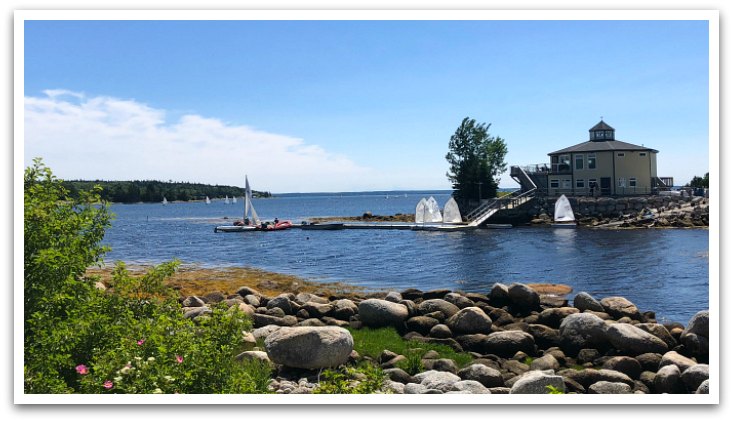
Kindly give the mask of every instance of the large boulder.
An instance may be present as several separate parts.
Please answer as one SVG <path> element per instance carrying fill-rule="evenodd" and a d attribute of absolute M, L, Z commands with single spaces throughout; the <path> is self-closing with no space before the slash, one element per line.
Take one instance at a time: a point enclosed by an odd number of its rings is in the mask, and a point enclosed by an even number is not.
<path fill-rule="evenodd" d="M 405 324 L 408 332 L 411 331 L 417 332 L 422 335 L 428 335 L 433 327 L 439 324 L 438 320 L 434 318 L 423 316 L 415 316 L 407 320 Z"/>
<path fill-rule="evenodd" d="M 682 383 L 680 370 L 677 366 L 670 364 L 659 369 L 654 378 L 653 384 L 655 393 L 660 394 L 679 394 L 685 392 L 684 384 Z"/>
<path fill-rule="evenodd" d="M 437 311 L 441 312 L 447 318 L 449 318 L 457 313 L 460 309 L 455 305 L 449 302 L 442 299 L 429 299 L 425 300 L 419 304 L 417 310 L 420 315 L 424 315 L 432 313 Z"/>
<path fill-rule="evenodd" d="M 693 392 L 697 390 L 702 382 L 709 379 L 709 365 L 705 364 L 698 364 L 690 367 L 681 373 L 681 378 L 688 391 Z"/>
<path fill-rule="evenodd" d="M 638 379 L 642 371 L 642 366 L 636 359 L 626 356 L 614 356 L 604 362 L 601 368 L 621 372 L 627 375 L 632 379 Z"/>
<path fill-rule="evenodd" d="M 618 371 L 606 369 L 602 369 L 598 370 L 590 368 L 580 370 L 568 369 L 559 371 L 558 374 L 564 377 L 572 380 L 578 383 L 587 389 L 593 384 L 600 381 L 617 382 L 621 382 L 633 387 L 635 382 L 627 375 Z"/>
<path fill-rule="evenodd" d="M 709 380 L 704 380 L 706 381 L 703 381 L 695 392 L 695 394 L 709 394 Z"/>
<path fill-rule="evenodd" d="M 540 309 L 540 295 L 533 288 L 521 283 L 512 283 L 508 288 L 508 292 L 509 298 L 514 308 L 519 311 L 525 313 Z"/>
<path fill-rule="evenodd" d="M 495 283 L 492 287 L 490 292 L 488 296 L 489 298 L 489 304 L 496 307 L 502 307 L 508 304 L 510 300 L 508 292 L 508 287 L 501 283 Z"/>
<path fill-rule="evenodd" d="M 604 308 L 605 312 L 612 316 L 615 319 L 619 319 L 627 316 L 633 320 L 642 321 L 642 317 L 640 312 L 634 304 L 625 298 L 621 297 L 609 297 L 601 299 L 601 303 Z"/>
<path fill-rule="evenodd" d="M 537 345 L 540 349 L 547 349 L 551 347 L 560 347 L 560 339 L 559 330 L 540 324 L 529 324 L 528 331 L 534 338 Z"/>
<path fill-rule="evenodd" d="M 586 292 L 580 292 L 573 298 L 573 306 L 578 309 L 582 312 L 588 310 L 599 312 L 606 312 L 602 304 Z"/>
<path fill-rule="evenodd" d="M 608 343 L 605 321 L 597 316 L 589 313 L 579 313 L 570 315 L 563 319 L 559 329 L 560 340 L 563 350 L 571 355 L 575 355 L 582 349 L 600 349 L 605 347 Z"/>
<path fill-rule="evenodd" d="M 546 354 L 541 357 L 534 359 L 530 364 L 530 370 L 550 370 L 555 371 L 560 369 L 560 365 L 557 359 L 551 354 Z"/>
<path fill-rule="evenodd" d="M 704 337 L 709 338 L 709 310 L 704 310 L 706 311 L 701 311 L 694 315 L 690 320 L 683 333 L 683 334 L 691 333 L 699 335 Z"/>
<path fill-rule="evenodd" d="M 344 328 L 330 326 L 328 327 L 284 327 L 272 333 L 265 338 L 265 348 L 268 355 L 273 362 L 294 368 L 315 369 L 334 367 L 346 363 L 353 349 L 354 342 L 350 333 Z"/>
<path fill-rule="evenodd" d="M 458 371 L 458 376 L 464 380 L 471 380 L 479 382 L 487 388 L 498 387 L 502 387 L 505 385 L 501 372 L 495 369 L 479 363 L 475 363 L 464 368 Z"/>
<path fill-rule="evenodd" d="M 487 334 L 491 332 L 492 321 L 484 311 L 477 307 L 473 306 L 469 307 L 466 307 L 460 310 L 448 319 L 446 323 L 453 333 L 462 334 L 467 334 L 482 333 Z"/>
<path fill-rule="evenodd" d="M 429 389 L 436 389 L 445 392 L 453 390 L 453 384 L 461 380 L 460 376 L 447 372 L 443 372 L 434 370 L 430 370 L 415 375 L 414 377 L 417 382 Z"/>
<path fill-rule="evenodd" d="M 520 351 L 530 354 L 534 354 L 535 350 L 534 338 L 528 333 L 517 330 L 508 330 L 489 334 L 483 341 L 484 350 L 488 353 L 507 358 L 513 356 Z"/>
<path fill-rule="evenodd" d="M 593 384 L 588 387 L 588 394 L 632 394 L 632 388 L 628 385 L 624 383 L 618 382 L 599 381 Z"/>
<path fill-rule="evenodd" d="M 279 308 L 287 315 L 293 314 L 292 308 L 289 296 L 284 294 L 269 300 L 267 304 L 267 309 Z"/>
<path fill-rule="evenodd" d="M 350 317 L 358 313 L 358 306 L 352 301 L 348 299 L 340 299 L 330 303 L 333 307 L 333 316 L 340 320 L 348 321 Z"/>
<path fill-rule="evenodd" d="M 682 372 L 693 366 L 698 363 L 694 360 L 682 355 L 675 351 L 669 351 L 663 355 L 659 364 L 659 368 L 670 365 L 675 365 Z"/>
<path fill-rule="evenodd" d="M 656 323 L 642 323 L 634 326 L 654 335 L 659 338 L 666 343 L 669 349 L 674 348 L 678 343 L 669 331 L 664 325 Z"/>
<path fill-rule="evenodd" d="M 694 315 L 680 336 L 680 341 L 685 347 L 689 353 L 697 357 L 706 357 L 709 353 L 709 311 L 701 311 Z"/>
<path fill-rule="evenodd" d="M 665 353 L 669 350 L 667 344 L 659 338 L 633 325 L 625 323 L 616 323 L 607 327 L 606 334 L 609 341 L 614 348 L 626 354 L 633 356 L 639 355 L 645 353 Z"/>
<path fill-rule="evenodd" d="M 569 315 L 579 313 L 579 309 L 572 307 L 561 307 L 559 308 L 552 308 L 546 309 L 539 313 L 537 323 L 548 326 L 552 328 L 559 328 L 562 320 Z"/>
<path fill-rule="evenodd" d="M 510 394 L 551 394 L 551 387 L 562 392 L 565 392 L 565 384 L 562 376 L 556 375 L 542 371 L 530 371 L 523 374 L 511 387 Z"/>
<path fill-rule="evenodd" d="M 406 306 L 400 304 L 378 299 L 368 299 L 359 303 L 358 308 L 360 320 L 367 326 L 374 327 L 391 326 L 402 327 L 408 316 L 408 311 Z"/>
<path fill-rule="evenodd" d="M 479 394 L 491 394 L 490 390 L 477 381 L 471 380 L 463 380 L 457 382 L 453 384 L 453 391 L 448 393 L 456 393 Z"/>

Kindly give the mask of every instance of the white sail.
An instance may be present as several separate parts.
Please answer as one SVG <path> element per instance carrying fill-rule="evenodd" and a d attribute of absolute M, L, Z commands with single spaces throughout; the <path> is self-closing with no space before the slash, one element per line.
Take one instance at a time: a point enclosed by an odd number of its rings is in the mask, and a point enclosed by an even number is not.
<path fill-rule="evenodd" d="M 164 197 L 163 196 L 162 205 L 167 205 L 168 203 L 167 199 Z"/>
<path fill-rule="evenodd" d="M 452 196 L 447 202 L 443 210 L 443 223 L 461 223 L 462 220 L 459 208 L 457 203 Z"/>
<path fill-rule="evenodd" d="M 206 204 L 210 204 L 211 202 L 209 197 L 207 196 L 206 195 L 205 202 Z"/>
<path fill-rule="evenodd" d="M 236 196 L 233 196 L 232 198 L 232 202 L 233 204 L 237 203 L 237 199 Z"/>
<path fill-rule="evenodd" d="M 247 214 L 248 209 L 251 210 L 252 217 L 251 222 L 255 225 L 259 225 L 260 221 L 253 205 L 252 200 L 252 192 L 248 180 L 247 176 L 245 176 L 245 219 L 247 218 L 248 212 Z"/>
<path fill-rule="evenodd" d="M 431 195 L 426 202 L 429 217 L 427 217 L 425 222 L 438 223 L 443 221 L 442 217 L 437 201 Z"/>
<path fill-rule="evenodd" d="M 575 221 L 575 217 L 570 203 L 565 195 L 561 195 L 557 200 L 555 204 L 554 219 L 555 222 L 570 222 Z"/>
<path fill-rule="evenodd" d="M 225 204 L 229 204 L 230 202 L 229 197 L 228 199 L 228 195 L 225 195 Z"/>
<path fill-rule="evenodd" d="M 418 203 L 416 207 L 415 216 L 415 222 L 418 223 L 423 223 L 425 222 L 425 218 L 427 215 L 427 204 L 425 198 L 422 198 Z"/>

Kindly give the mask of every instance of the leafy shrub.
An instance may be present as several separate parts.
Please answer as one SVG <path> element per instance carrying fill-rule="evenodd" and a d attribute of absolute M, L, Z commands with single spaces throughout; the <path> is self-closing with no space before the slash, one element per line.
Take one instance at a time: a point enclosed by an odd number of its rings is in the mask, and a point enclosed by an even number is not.
<path fill-rule="evenodd" d="M 372 364 L 364 364 L 357 368 L 345 366 L 334 369 L 329 369 L 324 371 L 317 387 L 312 392 L 316 394 L 370 394 L 379 393 L 383 389 L 386 376 L 383 371 L 379 367 Z"/>

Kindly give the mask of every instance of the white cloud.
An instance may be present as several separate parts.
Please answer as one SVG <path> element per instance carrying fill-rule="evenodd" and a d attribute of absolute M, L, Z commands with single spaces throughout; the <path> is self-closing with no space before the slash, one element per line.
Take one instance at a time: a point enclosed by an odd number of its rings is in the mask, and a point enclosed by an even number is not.
<path fill-rule="evenodd" d="M 166 112 L 135 101 L 102 96 L 88 97 L 83 94 L 60 89 L 44 91 L 45 97 L 25 97 L 25 126 L 24 141 L 25 165 L 30 164 L 32 159 L 40 156 L 58 177 L 66 179 L 93 179 L 116 180 L 150 179 L 198 182 L 241 186 L 246 172 L 255 188 L 277 192 L 331 190 L 359 190 L 375 188 L 367 177 L 373 170 L 360 166 L 347 157 L 330 153 L 318 145 L 308 144 L 302 139 L 261 131 L 248 126 L 227 124 L 218 119 L 195 115 L 186 115 L 173 122 L 166 122 Z"/>

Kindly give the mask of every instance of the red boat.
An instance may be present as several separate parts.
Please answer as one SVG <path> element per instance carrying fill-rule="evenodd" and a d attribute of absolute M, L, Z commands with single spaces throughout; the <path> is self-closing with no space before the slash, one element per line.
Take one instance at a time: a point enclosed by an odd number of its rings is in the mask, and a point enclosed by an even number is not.
<path fill-rule="evenodd" d="M 260 226 L 256 226 L 255 230 L 266 231 L 284 230 L 293 227 L 292 223 L 289 221 L 280 221 L 275 223 L 267 222 L 263 222 Z"/>

